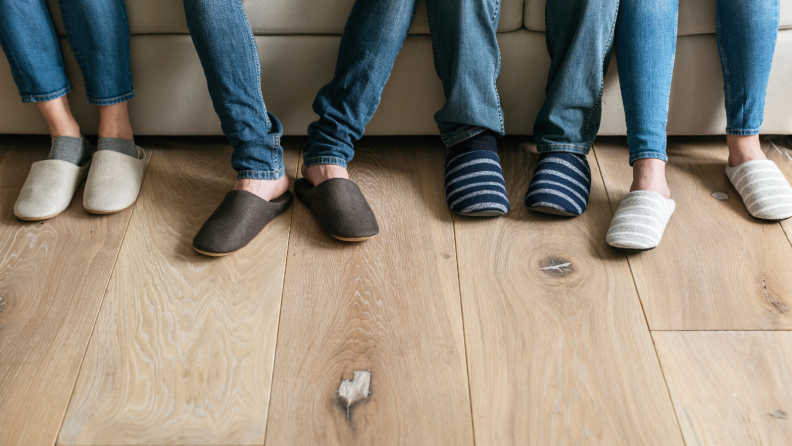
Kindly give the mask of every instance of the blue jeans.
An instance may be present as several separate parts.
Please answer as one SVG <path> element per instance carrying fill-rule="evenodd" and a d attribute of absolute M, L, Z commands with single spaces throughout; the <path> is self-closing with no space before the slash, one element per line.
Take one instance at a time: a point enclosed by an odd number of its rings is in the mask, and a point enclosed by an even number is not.
<path fill-rule="evenodd" d="M 588 153 L 600 124 L 602 87 L 611 52 L 615 45 L 626 119 L 631 165 L 636 159 L 651 158 L 666 160 L 666 129 L 672 72 L 676 48 L 678 4 L 676 0 L 568 0 L 547 2 L 547 41 L 552 59 L 547 98 L 534 127 L 535 141 L 540 152 L 557 152 Z M 727 118 L 726 134 L 751 135 L 760 133 L 767 85 L 778 31 L 780 8 L 778 0 L 717 0 L 717 29 L 718 45 L 723 68 Z"/>
<path fill-rule="evenodd" d="M 257 47 L 249 22 L 240 0 L 183 0 L 189 29 L 204 71 L 214 108 L 221 122 L 222 130 L 233 146 L 232 166 L 238 173 L 238 179 L 274 180 L 282 177 L 285 172 L 283 164 L 283 151 L 280 144 L 283 133 L 283 127 L 276 117 L 267 111 L 261 91 L 261 70 Z"/>
<path fill-rule="evenodd" d="M 396 58 L 406 38 L 416 10 L 417 0 L 357 0 L 348 19 L 341 41 L 334 79 L 320 90 L 312 107 L 320 118 L 308 128 L 309 140 L 304 149 L 304 165 L 333 164 L 345 167 L 354 156 L 353 143 L 361 138 L 367 124 L 375 112 Z M 500 55 L 496 38 L 500 9 L 500 0 L 428 0 L 427 5 L 433 44 L 435 69 L 442 82 L 447 102 L 434 116 L 445 145 L 451 146 L 487 130 L 504 134 L 503 113 L 496 87 L 500 69 Z"/>
<path fill-rule="evenodd" d="M 129 27 L 124 0 L 61 0 L 60 5 L 69 43 L 84 77 L 88 102 L 95 105 L 111 105 L 132 99 L 135 95 L 131 77 L 129 39 Z M 8 58 L 14 80 L 24 103 L 54 100 L 70 92 L 73 88 L 64 71 L 64 64 L 58 38 L 45 0 L 0 0 L 0 45 Z"/>

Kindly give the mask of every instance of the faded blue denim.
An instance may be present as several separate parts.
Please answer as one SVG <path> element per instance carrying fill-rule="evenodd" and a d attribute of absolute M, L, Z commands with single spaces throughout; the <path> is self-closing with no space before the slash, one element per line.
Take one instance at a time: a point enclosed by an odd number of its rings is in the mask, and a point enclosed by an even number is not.
<path fill-rule="evenodd" d="M 361 138 L 380 101 L 382 92 L 410 28 L 417 6 L 418 0 L 357 0 L 348 19 L 341 41 L 334 79 L 319 91 L 312 108 L 320 117 L 308 129 L 309 140 L 304 149 L 304 165 L 335 164 L 345 168 L 354 155 L 353 143 Z M 435 68 L 442 82 L 447 103 L 434 117 L 445 145 L 451 146 L 489 129 L 502 135 L 504 131 L 503 113 L 496 87 L 500 69 L 500 56 L 496 35 L 500 11 L 500 0 L 428 0 L 427 5 L 433 44 Z"/>
<path fill-rule="evenodd" d="M 547 2 L 547 44 L 552 60 L 547 89 L 547 97 L 534 126 L 535 141 L 540 152 L 566 152 L 587 154 L 599 129 L 601 114 L 601 97 L 611 52 L 615 48 L 626 118 L 631 165 L 636 159 L 651 158 L 666 160 L 666 128 L 677 36 L 678 0 L 552 0 Z M 723 70 L 727 123 L 726 134 L 751 135 L 760 133 L 768 80 L 777 38 L 780 11 L 779 0 L 718 0 L 716 17 L 718 46 Z"/>
<path fill-rule="evenodd" d="M 124 0 L 60 0 L 60 7 L 69 43 L 84 77 L 88 103 L 101 106 L 110 105 L 132 99 L 135 94 L 132 82 L 130 63 L 129 27 Z M 58 38 L 45 0 L 0 0 L 0 45 L 8 58 L 13 77 L 23 101 L 27 103 L 53 100 L 65 95 L 73 89 L 64 71 L 64 64 Z"/>
<path fill-rule="evenodd" d="M 222 130 L 234 148 L 231 161 L 238 179 L 274 180 L 282 177 L 285 173 L 283 162 L 283 150 L 280 144 L 283 133 L 283 127 L 276 117 L 267 111 L 261 89 L 261 68 L 255 38 L 240 0 L 183 0 L 189 29 L 205 74 L 214 108 L 221 122 Z"/>

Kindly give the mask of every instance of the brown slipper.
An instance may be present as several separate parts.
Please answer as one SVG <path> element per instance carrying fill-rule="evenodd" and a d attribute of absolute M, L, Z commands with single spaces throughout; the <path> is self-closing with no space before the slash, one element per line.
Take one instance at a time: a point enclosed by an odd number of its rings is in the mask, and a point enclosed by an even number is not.
<path fill-rule="evenodd" d="M 194 238 L 193 247 L 200 253 L 211 256 L 221 256 L 230 254 L 243 248 L 259 234 L 267 224 L 289 207 L 293 198 L 292 193 L 288 191 L 271 201 L 267 201 L 250 192 L 243 190 L 231 190 L 225 197 L 219 206 L 204 224 Z"/>
<path fill-rule="evenodd" d="M 296 181 L 295 186 L 296 195 L 306 206 L 316 218 L 324 230 L 337 239 L 349 242 L 358 242 L 370 239 L 379 234 L 379 228 L 374 214 L 364 196 L 357 185 L 350 180 L 337 178 L 327 180 L 314 187 L 304 178 Z"/>

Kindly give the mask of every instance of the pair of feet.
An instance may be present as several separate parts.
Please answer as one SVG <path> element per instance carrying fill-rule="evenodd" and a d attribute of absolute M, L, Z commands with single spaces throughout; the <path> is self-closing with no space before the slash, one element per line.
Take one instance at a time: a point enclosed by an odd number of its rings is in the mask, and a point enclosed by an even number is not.
<path fill-rule="evenodd" d="M 275 180 L 261 180 L 243 179 L 237 180 L 234 190 L 228 193 L 220 205 L 198 232 L 193 242 L 194 248 L 200 253 L 211 256 L 223 256 L 242 249 L 260 233 L 266 225 L 290 206 L 293 199 L 289 188 L 289 180 L 285 176 Z M 295 191 L 297 196 L 315 216 L 324 230 L 337 239 L 349 242 L 357 242 L 371 239 L 380 232 L 375 216 L 357 185 L 348 179 L 348 173 L 345 168 L 335 165 L 302 166 L 303 177 L 295 182 Z"/>
<path fill-rule="evenodd" d="M 628 251 L 642 251 L 654 248 L 659 244 L 666 226 L 675 208 L 665 177 L 665 162 L 657 159 L 641 159 L 633 164 L 633 181 L 630 191 L 623 199 L 613 218 L 606 240 L 613 247 Z M 775 164 L 767 159 L 760 148 L 758 136 L 728 136 L 730 155 L 726 174 L 744 201 L 749 212 L 756 218 L 772 220 L 781 220 L 792 216 L 792 188 Z M 531 197 L 532 193 L 551 197 L 552 205 L 564 209 L 567 215 L 579 215 L 585 208 L 586 202 L 570 198 L 575 187 L 568 180 L 575 178 L 581 183 L 590 184 L 590 172 L 583 182 L 579 174 L 556 160 L 565 159 L 569 165 L 574 157 L 584 161 L 584 157 L 570 154 L 542 154 L 525 204 L 534 210 L 546 211 Z M 540 166 L 549 162 L 555 167 L 554 178 L 565 177 L 566 180 L 548 181 L 547 169 Z M 539 192 L 538 183 L 550 184 Z"/>
<path fill-rule="evenodd" d="M 83 206 L 87 211 L 97 214 L 109 214 L 121 211 L 134 203 L 139 192 L 149 155 L 139 147 L 135 146 L 134 141 L 115 138 L 100 138 L 98 150 L 95 154 L 85 137 L 58 136 L 52 139 L 52 146 L 48 159 L 33 164 L 14 207 L 14 214 L 22 220 L 37 221 L 53 218 L 65 210 L 70 204 L 82 181 L 87 181 L 83 198 Z"/>

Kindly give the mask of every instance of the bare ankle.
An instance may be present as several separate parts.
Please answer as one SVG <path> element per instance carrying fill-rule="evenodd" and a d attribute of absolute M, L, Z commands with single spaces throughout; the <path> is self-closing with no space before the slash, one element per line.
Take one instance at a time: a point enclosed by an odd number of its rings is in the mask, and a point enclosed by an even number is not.
<path fill-rule="evenodd" d="M 669 199 L 671 195 L 665 176 L 665 170 L 666 162 L 659 159 L 648 158 L 637 160 L 633 164 L 633 181 L 630 191 L 638 191 L 643 190 L 657 193 Z"/>
<path fill-rule="evenodd" d="M 51 137 L 65 136 L 78 137 L 82 137 L 79 125 L 71 113 L 68 101 L 64 95 L 60 97 L 49 101 L 36 102 L 36 105 L 47 123 Z"/>
<path fill-rule="evenodd" d="M 133 139 L 134 135 L 129 119 L 127 105 L 126 101 L 121 103 L 99 107 L 99 114 L 100 118 L 98 130 L 98 136 L 124 139 L 129 140 Z"/>
<path fill-rule="evenodd" d="M 278 179 L 272 180 L 237 179 L 234 189 L 239 190 L 245 190 L 254 194 L 265 200 L 269 201 L 280 196 L 288 190 L 289 184 L 288 177 L 284 176 Z"/>
<path fill-rule="evenodd" d="M 747 136 L 737 135 L 727 135 L 727 143 L 729 150 L 729 165 L 735 167 L 747 161 L 756 160 L 767 160 L 766 156 L 762 151 L 759 135 L 751 135 Z"/>
<path fill-rule="evenodd" d="M 301 170 L 304 178 L 309 182 L 315 186 L 329 179 L 338 178 L 349 179 L 348 171 L 343 167 L 332 164 L 321 164 L 309 166 L 303 165 Z"/>

